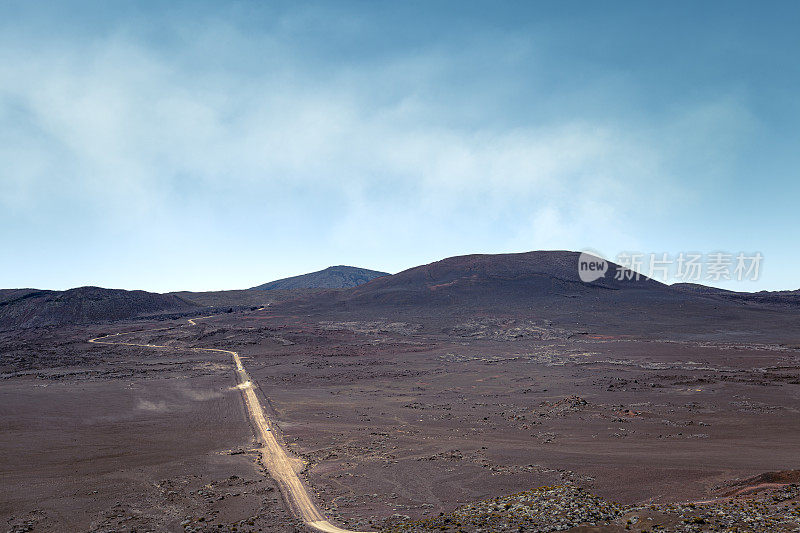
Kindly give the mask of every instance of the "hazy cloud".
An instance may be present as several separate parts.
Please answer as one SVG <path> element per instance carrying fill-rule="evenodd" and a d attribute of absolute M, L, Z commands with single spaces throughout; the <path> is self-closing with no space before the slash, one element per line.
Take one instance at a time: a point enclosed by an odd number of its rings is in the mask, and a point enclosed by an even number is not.
<path fill-rule="evenodd" d="M 604 103 L 615 109 L 627 98 L 634 103 L 641 88 L 610 68 L 558 93 L 547 89 L 546 81 L 560 76 L 546 50 L 547 34 L 479 33 L 470 41 L 455 33 L 447 45 L 422 41 L 423 45 L 350 50 L 347 44 L 365 35 L 380 44 L 368 19 L 322 10 L 300 9 L 279 15 L 257 30 L 234 18 L 162 19 L 170 38 L 153 39 L 135 18 L 97 34 L 53 38 L 33 32 L 39 43 L 8 36 L 0 45 L 1 223 L 29 228 L 13 236 L 27 262 L 39 258 L 27 242 L 36 238 L 43 246 L 93 243 L 91 264 L 74 258 L 66 285 L 81 281 L 165 290 L 239 287 L 337 262 L 365 262 L 364 266 L 394 270 L 455 253 L 589 247 L 617 250 L 653 245 L 653 225 L 641 221 L 699 202 L 689 183 L 707 187 L 736 163 L 735 153 L 759 125 L 738 93 L 686 99 L 667 112 L 648 115 L 635 105 L 623 112 L 581 111 L 589 96 L 618 92 Z M 185 249 L 237 250 L 241 262 L 184 273 L 176 243 Z M 330 51 L 309 36 L 309 26 L 335 22 Z M 57 285 L 56 278 L 41 282 L 21 276 L 13 263 L 5 273 L 17 284 Z M 150 257 L 145 269 L 138 251 L 145 247 Z M 228 278 L 209 285 L 223 271 Z M 552 117 L 550 105 L 564 110 Z M 325 55 L 339 53 L 338 62 Z"/>

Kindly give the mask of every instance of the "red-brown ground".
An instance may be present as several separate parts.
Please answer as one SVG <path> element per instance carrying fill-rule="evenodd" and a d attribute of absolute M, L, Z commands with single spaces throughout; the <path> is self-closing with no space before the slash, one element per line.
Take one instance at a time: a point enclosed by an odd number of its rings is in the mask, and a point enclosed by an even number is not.
<path fill-rule="evenodd" d="M 727 334 L 728 341 L 654 337 L 503 318 L 449 319 L 440 321 L 340 320 L 340 316 L 286 316 L 269 309 L 260 312 L 232 313 L 187 326 L 185 320 L 13 332 L 4 335 L 0 411 L 3 490 L 0 509 L 3 523 L 50 532 L 61 526 L 74 530 L 180 530 L 206 526 L 272 531 L 298 528 L 250 453 L 254 439 L 237 392 L 230 363 L 225 357 L 180 350 L 180 346 L 211 346 L 238 350 L 290 449 L 310 462 L 305 477 L 323 506 L 341 526 L 376 527 L 395 514 L 417 519 L 435 516 L 468 502 L 496 497 L 544 485 L 571 484 L 622 504 L 703 500 L 717 496 L 723 486 L 764 472 L 797 469 L 800 432 L 800 352 L 783 341 L 751 343 Z M 132 336 L 148 343 L 175 345 L 173 350 L 88 345 L 83 341 L 98 334 L 162 326 L 174 328 Z"/>

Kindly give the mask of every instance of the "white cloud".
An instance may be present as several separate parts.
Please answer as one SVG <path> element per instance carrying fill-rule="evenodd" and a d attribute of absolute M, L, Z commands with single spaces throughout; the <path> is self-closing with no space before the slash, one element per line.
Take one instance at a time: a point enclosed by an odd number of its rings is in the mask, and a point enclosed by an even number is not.
<path fill-rule="evenodd" d="M 252 238 L 276 238 L 271 228 L 292 231 L 291 212 L 311 217 L 313 241 L 297 239 L 329 254 L 333 250 L 354 252 L 364 247 L 395 256 L 391 263 L 400 267 L 437 253 L 573 247 L 635 241 L 634 219 L 672 195 L 670 170 L 654 140 L 627 126 L 588 120 L 507 128 L 481 120 L 470 126 L 450 120 L 458 110 L 442 109 L 413 88 L 437 84 L 448 59 L 439 53 L 422 53 L 326 75 L 313 72 L 292 51 L 267 36 L 260 40 L 266 67 L 250 70 L 218 65 L 197 69 L 189 65 L 203 60 L 192 53 L 210 47 L 209 39 L 222 39 L 234 51 L 244 38 L 229 27 L 219 27 L 199 36 L 193 48 L 175 56 L 119 35 L 69 48 L 43 45 L 35 49 L 7 48 L 0 55 L 0 109 L 17 109 L 0 115 L 0 129 L 13 130 L 12 143 L 1 149 L 0 203 L 6 210 L 15 205 L 19 217 L 37 217 L 49 209 L 73 205 L 73 215 L 121 232 L 144 234 L 166 253 L 179 240 L 195 244 L 236 234 Z M 396 98 L 382 98 L 378 91 L 403 86 Z M 217 229 L 198 236 L 197 225 Z M 420 251 L 398 256 L 397 248 Z M 467 117 L 481 114 L 474 109 L 463 109 Z M 20 129 L 21 114 L 31 127 Z M 250 217 L 243 225 L 242 210 Z"/>

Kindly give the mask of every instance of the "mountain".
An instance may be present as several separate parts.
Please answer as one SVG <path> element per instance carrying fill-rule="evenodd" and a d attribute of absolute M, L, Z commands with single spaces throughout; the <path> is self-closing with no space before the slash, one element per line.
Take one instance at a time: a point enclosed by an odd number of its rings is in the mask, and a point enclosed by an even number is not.
<path fill-rule="evenodd" d="M 579 253 L 566 251 L 536 251 L 511 254 L 479 254 L 453 257 L 409 269 L 394 275 L 381 277 L 347 291 L 320 295 L 319 299 L 335 299 L 341 303 L 384 305 L 436 306 L 465 304 L 514 306 L 520 303 L 527 304 L 528 298 L 559 295 L 590 295 L 612 291 L 629 290 L 671 292 L 668 286 L 643 276 L 632 279 L 614 279 L 617 265 L 610 263 L 605 275 L 590 283 L 581 282 L 578 271 Z"/>
<path fill-rule="evenodd" d="M 254 287 L 250 290 L 281 290 L 304 289 L 339 289 L 355 287 L 377 278 L 390 275 L 388 273 L 342 265 L 329 267 L 323 270 L 302 275 L 277 280 Z"/>
<path fill-rule="evenodd" d="M 580 280 L 578 265 L 581 254 L 569 251 L 535 251 L 515 254 L 473 255 L 453 257 L 380 278 L 347 290 L 327 291 L 271 306 L 270 314 L 287 316 L 310 315 L 326 320 L 374 320 L 378 318 L 405 323 L 423 323 L 432 328 L 444 331 L 468 322 L 491 320 L 546 323 L 574 332 L 593 331 L 602 334 L 654 334 L 687 338 L 694 336 L 708 340 L 721 339 L 732 331 L 749 339 L 782 338 L 796 340 L 800 317 L 770 303 L 733 299 L 724 294 L 674 288 L 643 276 L 631 279 L 615 279 L 617 271 L 629 272 L 610 261 L 604 275 L 589 283 Z M 797 297 L 793 293 L 785 299 Z"/>
<path fill-rule="evenodd" d="M 143 315 L 167 312 L 184 312 L 199 308 L 195 303 L 174 295 L 93 287 L 82 287 L 61 291 L 40 290 L 32 289 L 12 289 L 0 290 L 0 330 L 58 325 L 101 322 L 128 319 Z"/>

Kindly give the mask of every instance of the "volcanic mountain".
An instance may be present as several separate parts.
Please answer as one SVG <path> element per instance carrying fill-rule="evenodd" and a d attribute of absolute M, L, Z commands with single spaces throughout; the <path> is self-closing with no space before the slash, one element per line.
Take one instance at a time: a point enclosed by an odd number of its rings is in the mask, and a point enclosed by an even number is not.
<path fill-rule="evenodd" d="M 40 290 L 32 289 L 16 289 L 0 290 L 0 330 L 70 324 L 106 322 L 165 312 L 185 312 L 200 308 L 197 304 L 174 295 L 93 287 L 82 287 L 61 291 Z"/>
<path fill-rule="evenodd" d="M 251 290 L 282 290 L 305 289 L 338 289 L 355 287 L 379 277 L 388 276 L 388 273 L 355 267 L 341 265 L 339 266 L 332 266 L 320 271 L 281 279 L 263 284 L 252 288 Z"/>
<path fill-rule="evenodd" d="M 336 294 L 320 295 L 329 299 L 334 298 L 341 303 L 359 305 L 398 306 L 427 306 L 460 305 L 480 306 L 493 305 L 514 307 L 521 304 L 526 307 L 528 299 L 546 296 L 588 296 L 626 290 L 661 293 L 672 292 L 667 286 L 644 276 L 616 279 L 617 265 L 609 262 L 609 268 L 602 277 L 590 283 L 581 282 L 578 272 L 579 253 L 567 251 L 536 251 L 511 254 L 479 254 L 453 257 L 409 269 L 397 274 L 378 278 L 356 288 Z"/>
<path fill-rule="evenodd" d="M 453 257 L 373 280 L 363 285 L 345 291 L 327 291 L 271 308 L 277 313 L 337 316 L 338 320 L 371 320 L 377 317 L 406 322 L 424 322 L 444 328 L 468 320 L 485 318 L 545 322 L 567 327 L 572 330 L 625 333 L 701 334 L 707 339 L 730 331 L 747 332 L 770 328 L 789 333 L 797 327 L 797 320 L 771 305 L 732 299 L 716 293 L 680 290 L 643 276 L 631 276 L 632 272 L 610 262 L 604 275 L 589 283 L 581 281 L 578 269 L 579 253 L 568 251 L 535 251 L 523 253 L 489 255 L 485 254 Z M 627 275 L 617 277 L 618 270 Z"/>

